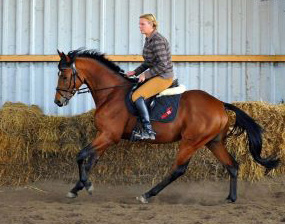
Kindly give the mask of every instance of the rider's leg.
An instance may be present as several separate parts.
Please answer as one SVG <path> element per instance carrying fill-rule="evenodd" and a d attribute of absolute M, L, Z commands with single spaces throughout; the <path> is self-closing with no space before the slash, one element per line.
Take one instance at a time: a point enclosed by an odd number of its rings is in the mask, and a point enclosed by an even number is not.
<path fill-rule="evenodd" d="M 148 80 L 135 91 L 134 92 L 132 95 L 132 101 L 134 102 L 140 97 L 144 97 L 142 98 L 147 99 L 161 92 L 169 87 L 173 82 L 173 78 L 163 78 L 159 76 L 157 76 Z"/>
<path fill-rule="evenodd" d="M 151 125 L 150 120 L 148 109 L 146 105 L 143 97 L 140 97 L 134 102 L 139 113 L 142 125 L 145 132 L 143 132 L 141 138 L 144 139 L 150 139 L 154 140 L 155 138 L 155 134 L 156 134 L 153 130 Z"/>
<path fill-rule="evenodd" d="M 166 89 L 172 84 L 173 80 L 174 79 L 170 78 L 166 79 L 159 76 L 156 76 L 145 83 L 134 92 L 132 96 L 132 99 L 135 104 L 140 116 L 144 130 L 144 132 L 141 137 L 143 139 L 155 139 L 155 132 L 154 132 L 150 123 L 149 114 L 147 107 L 144 100 L 153 96 L 161 92 Z"/>

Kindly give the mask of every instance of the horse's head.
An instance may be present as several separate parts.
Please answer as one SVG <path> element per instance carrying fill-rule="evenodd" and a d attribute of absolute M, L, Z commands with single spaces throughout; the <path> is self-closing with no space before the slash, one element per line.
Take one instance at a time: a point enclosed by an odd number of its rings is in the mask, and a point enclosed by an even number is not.
<path fill-rule="evenodd" d="M 66 55 L 58 50 L 58 53 L 60 57 L 60 60 L 58 66 L 59 71 L 58 72 L 58 82 L 56 90 L 55 98 L 54 102 L 60 107 L 67 105 L 69 101 L 80 87 L 83 83 L 83 80 L 79 75 L 75 67 L 75 61 L 68 55 Z"/>

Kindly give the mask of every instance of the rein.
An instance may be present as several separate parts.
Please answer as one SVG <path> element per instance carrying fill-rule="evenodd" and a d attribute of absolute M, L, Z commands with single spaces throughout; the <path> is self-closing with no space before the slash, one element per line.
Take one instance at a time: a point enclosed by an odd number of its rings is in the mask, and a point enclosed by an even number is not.
<path fill-rule="evenodd" d="M 135 83 L 129 83 L 131 84 L 118 85 L 106 87 L 102 88 L 94 89 L 94 93 L 96 91 L 98 91 L 114 88 L 119 87 L 123 87 L 133 85 L 135 85 Z M 77 91 L 77 94 L 89 93 L 93 91 L 91 90 L 87 87 L 85 87 L 80 89 Z M 89 90 L 84 90 L 87 89 Z"/>
<path fill-rule="evenodd" d="M 67 98 L 63 96 L 59 91 L 62 91 L 67 92 L 73 95 L 77 92 L 77 94 L 80 94 L 89 93 L 93 91 L 88 88 L 90 87 L 86 87 L 78 89 L 78 91 L 75 87 L 76 85 L 76 77 L 78 77 L 82 84 L 84 83 L 78 74 L 74 63 L 72 63 L 72 73 L 74 84 L 73 83 L 73 88 L 74 89 L 70 90 L 69 89 L 71 85 L 71 81 L 70 80 L 70 85 L 68 89 L 66 89 L 56 88 L 56 89 L 62 97 Z M 94 89 L 93 92 L 110 89 L 113 88 L 129 86 L 133 86 L 138 84 L 136 83 L 127 83 L 129 84 L 119 85 L 111 86 L 102 88 Z"/>

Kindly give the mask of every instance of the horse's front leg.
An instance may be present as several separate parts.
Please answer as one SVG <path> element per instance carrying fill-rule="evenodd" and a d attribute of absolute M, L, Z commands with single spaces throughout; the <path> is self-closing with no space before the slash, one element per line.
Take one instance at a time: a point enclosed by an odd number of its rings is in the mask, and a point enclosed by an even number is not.
<path fill-rule="evenodd" d="M 82 190 L 84 187 L 88 192 L 90 194 L 92 194 L 93 189 L 93 185 L 89 180 L 88 182 L 89 174 L 89 173 L 93 165 L 97 165 L 96 164 L 101 156 L 107 148 L 107 147 L 111 145 L 113 141 L 109 140 L 109 138 L 105 138 L 107 137 L 102 134 L 100 134 L 96 137 L 94 141 L 85 147 L 78 153 L 77 157 L 77 161 L 79 173 L 79 179 L 75 185 L 67 195 L 67 197 L 72 198 L 73 198 L 77 197 L 78 193 L 78 191 Z"/>
<path fill-rule="evenodd" d="M 96 148 L 94 148 L 91 142 L 90 144 L 83 148 L 77 155 L 77 161 L 79 173 L 79 179 L 76 184 L 67 195 L 67 197 L 72 198 L 76 197 L 77 196 L 77 192 L 81 190 L 85 187 L 88 192 L 91 193 L 92 191 L 92 183 L 88 180 L 89 172 L 94 163 L 95 164 L 96 164 L 99 158 L 96 154 Z"/>

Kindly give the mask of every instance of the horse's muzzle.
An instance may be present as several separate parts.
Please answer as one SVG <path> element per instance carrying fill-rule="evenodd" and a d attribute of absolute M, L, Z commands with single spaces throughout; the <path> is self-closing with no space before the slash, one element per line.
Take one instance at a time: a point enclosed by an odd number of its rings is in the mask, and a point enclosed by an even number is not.
<path fill-rule="evenodd" d="M 57 106 L 62 107 L 63 105 L 63 104 L 60 100 L 56 99 L 55 98 L 54 102 Z"/>
<path fill-rule="evenodd" d="M 69 100 L 65 98 L 60 98 L 62 99 L 55 99 L 54 102 L 56 105 L 60 107 L 65 106 L 69 103 Z"/>

